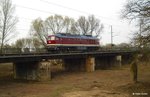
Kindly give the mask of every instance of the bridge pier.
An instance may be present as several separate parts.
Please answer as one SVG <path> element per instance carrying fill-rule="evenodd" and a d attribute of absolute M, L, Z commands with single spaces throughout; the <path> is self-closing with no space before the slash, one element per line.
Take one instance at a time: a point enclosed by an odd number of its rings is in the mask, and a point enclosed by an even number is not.
<path fill-rule="evenodd" d="M 48 63 L 44 62 L 39 62 L 36 61 L 32 62 L 17 62 L 13 63 L 14 78 L 17 79 L 32 80 L 36 80 L 40 81 L 49 80 L 51 79 L 50 66 Z"/>
<path fill-rule="evenodd" d="M 65 70 L 68 71 L 83 71 L 90 72 L 95 71 L 95 58 L 90 56 L 89 56 L 85 58 L 74 58 L 64 59 L 63 62 L 64 60 Z"/>
<path fill-rule="evenodd" d="M 91 56 L 88 56 L 86 59 L 86 65 L 85 63 L 86 67 L 85 70 L 86 68 L 86 72 L 91 72 L 95 71 L 95 58 Z"/>
<path fill-rule="evenodd" d="M 122 56 L 121 55 L 117 55 L 116 58 L 116 62 L 115 66 L 117 66 L 121 67 L 122 65 Z"/>

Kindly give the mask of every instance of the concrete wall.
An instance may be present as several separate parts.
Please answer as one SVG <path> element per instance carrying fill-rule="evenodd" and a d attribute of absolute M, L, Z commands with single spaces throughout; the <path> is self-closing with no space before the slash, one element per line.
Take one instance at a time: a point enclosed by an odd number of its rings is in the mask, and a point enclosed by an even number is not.
<path fill-rule="evenodd" d="M 51 79 L 50 64 L 47 62 L 17 62 L 13 64 L 14 76 L 15 79 L 19 79 L 32 80 L 38 80 L 40 81 L 45 80 L 49 80 Z"/>

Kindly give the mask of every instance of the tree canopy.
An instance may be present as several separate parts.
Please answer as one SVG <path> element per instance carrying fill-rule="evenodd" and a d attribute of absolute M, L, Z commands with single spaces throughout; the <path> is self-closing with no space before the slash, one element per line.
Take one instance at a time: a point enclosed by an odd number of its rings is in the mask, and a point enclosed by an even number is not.
<path fill-rule="evenodd" d="M 12 37 L 10 36 L 15 35 L 15 26 L 17 22 L 17 18 L 14 16 L 13 16 L 15 9 L 15 8 L 12 3 L 11 0 L 0 0 L 0 47 L 1 45 L 0 51 L 2 54 L 3 50 L 2 52 L 4 44 L 8 42 Z"/>
<path fill-rule="evenodd" d="M 82 35 L 96 35 L 94 36 L 98 37 L 102 31 L 104 26 L 103 25 L 100 21 L 99 19 L 95 18 L 95 16 L 93 15 L 89 15 L 91 16 L 87 16 L 89 17 L 87 18 L 83 16 L 80 17 L 75 24 L 76 31 Z"/>
<path fill-rule="evenodd" d="M 93 35 L 97 37 L 100 36 L 100 32 L 101 33 L 103 29 L 103 25 L 100 21 L 99 19 L 95 18 L 95 16 L 93 15 L 88 16 L 88 18 L 87 18 L 83 16 L 79 17 L 80 18 L 75 21 L 75 19 L 71 18 L 66 16 L 64 17 L 60 15 L 51 15 L 53 16 L 49 16 L 47 19 L 43 20 L 40 18 L 35 19 L 32 23 L 31 26 L 31 33 L 33 33 L 33 35 L 39 39 L 46 48 L 46 41 L 48 37 L 48 35 L 52 34 L 61 33 L 66 33 L 82 35 Z"/>
<path fill-rule="evenodd" d="M 139 25 L 139 29 L 140 29 L 138 33 L 136 33 L 133 39 L 134 40 L 140 44 L 138 45 L 145 45 L 143 46 L 150 44 L 150 1 L 148 0 L 128 0 L 128 1 L 125 5 L 123 10 L 122 11 L 122 18 L 124 18 L 128 19 L 132 21 L 133 20 L 137 21 L 137 25 Z"/>

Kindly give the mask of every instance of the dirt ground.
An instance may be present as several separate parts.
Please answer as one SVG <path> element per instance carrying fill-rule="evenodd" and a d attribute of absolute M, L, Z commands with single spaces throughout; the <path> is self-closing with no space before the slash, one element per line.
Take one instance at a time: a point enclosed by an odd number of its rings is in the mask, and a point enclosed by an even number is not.
<path fill-rule="evenodd" d="M 10 64 L 0 64 L 0 97 L 150 97 L 150 64 L 148 65 L 139 65 L 138 81 L 140 81 L 136 84 L 135 85 L 132 81 L 130 73 L 129 65 L 122 66 L 121 68 L 113 68 L 105 70 L 97 70 L 94 72 L 89 73 L 85 72 L 62 72 L 56 73 L 51 81 L 44 82 L 26 81 L 14 80 L 12 74 L 12 65 Z"/>

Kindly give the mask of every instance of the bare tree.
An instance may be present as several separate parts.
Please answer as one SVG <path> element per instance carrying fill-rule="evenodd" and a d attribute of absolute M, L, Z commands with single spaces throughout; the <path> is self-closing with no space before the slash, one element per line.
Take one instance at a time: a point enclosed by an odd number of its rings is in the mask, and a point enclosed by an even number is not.
<path fill-rule="evenodd" d="M 76 28 L 78 32 L 79 33 L 83 35 L 89 34 L 86 32 L 89 32 L 90 29 L 88 28 L 90 27 L 89 23 L 85 17 L 83 16 L 81 16 L 77 21 L 75 25 Z"/>
<path fill-rule="evenodd" d="M 74 19 L 67 17 L 68 16 L 63 17 L 60 15 L 54 15 L 56 16 L 51 16 L 46 19 L 45 22 L 46 29 L 48 29 L 48 31 L 52 34 L 65 32 L 66 33 L 71 33 L 71 29 L 73 22 L 74 24 Z"/>
<path fill-rule="evenodd" d="M 16 45 L 13 47 L 18 48 L 24 48 L 26 44 L 25 43 L 25 39 L 18 39 L 15 43 L 14 45 Z"/>
<path fill-rule="evenodd" d="M 125 5 L 123 10 L 122 11 L 122 18 L 124 18 L 128 19 L 132 21 L 133 20 L 137 21 L 137 23 L 139 26 L 139 30 L 138 32 L 134 34 L 133 41 L 134 42 L 138 45 L 139 48 L 141 48 L 141 45 L 144 46 L 150 43 L 150 1 L 148 0 L 128 0 L 128 1 Z M 137 82 L 138 68 L 138 59 L 140 59 L 136 56 L 138 55 L 134 55 L 135 57 L 132 63 L 131 64 L 131 69 L 133 77 L 133 81 L 136 82 Z M 150 54 L 148 52 L 145 54 L 143 53 L 147 50 L 141 50 L 143 54 L 143 56 Z M 146 57 L 143 58 L 146 59 Z"/>
<path fill-rule="evenodd" d="M 33 46 L 37 49 L 43 48 L 43 45 L 41 41 L 39 41 L 39 39 L 35 37 L 36 38 L 32 38 Z"/>
<path fill-rule="evenodd" d="M 119 47 L 117 48 L 125 49 L 131 47 L 131 45 L 127 43 L 121 43 L 115 46 Z"/>
<path fill-rule="evenodd" d="M 39 18 L 35 20 L 32 22 L 31 28 L 31 32 L 33 35 L 34 36 L 38 38 L 42 43 L 45 48 L 46 48 L 46 41 L 48 37 L 48 31 L 45 26 L 44 23 L 44 21 Z"/>
<path fill-rule="evenodd" d="M 73 25 L 75 21 L 73 21 L 75 20 L 66 16 L 64 18 L 64 24 L 63 22 L 64 25 L 63 32 L 68 33 L 74 33 L 73 29 L 72 28 Z"/>
<path fill-rule="evenodd" d="M 63 32 L 67 33 L 71 33 L 72 31 L 71 32 L 72 28 L 72 24 L 74 23 L 74 19 L 70 18 L 66 16 L 67 17 L 63 17 L 60 15 L 54 15 L 56 16 L 52 16 L 48 17 L 44 22 L 43 20 L 39 18 L 33 21 L 31 27 L 31 31 L 34 37 L 35 35 L 37 38 L 38 39 L 42 42 L 43 45 L 46 49 L 46 41 L 48 37 L 49 34 L 61 33 Z"/>
<path fill-rule="evenodd" d="M 15 8 L 12 4 L 11 0 L 0 0 L 0 40 L 1 46 L 0 50 L 1 54 L 3 52 L 3 48 L 4 44 L 8 42 L 12 37 L 10 36 L 14 35 L 15 27 L 15 26 L 17 22 L 17 18 L 13 16 Z"/>
<path fill-rule="evenodd" d="M 19 54 L 20 51 L 20 53 L 23 52 L 29 52 L 34 49 L 33 39 L 29 38 L 21 38 L 23 39 L 19 39 L 15 42 L 14 47 L 14 49 L 17 49 Z"/>
<path fill-rule="evenodd" d="M 122 11 L 122 17 L 125 18 L 130 19 L 145 18 L 150 17 L 150 11 L 149 13 L 150 7 L 150 1 L 148 0 L 128 0 L 128 1 L 125 5 L 123 10 Z"/>
<path fill-rule="evenodd" d="M 77 21 L 75 25 L 75 27 L 78 32 L 79 33 L 83 35 L 96 35 L 94 36 L 98 37 L 102 31 L 104 26 L 102 25 L 104 24 L 101 24 L 99 19 L 95 18 L 95 16 L 94 15 L 90 15 L 87 19 L 83 16 L 80 17 Z"/>
<path fill-rule="evenodd" d="M 14 51 L 11 51 L 14 52 L 15 51 L 16 52 L 17 49 L 17 53 L 21 53 L 23 48 L 25 48 L 26 45 L 24 37 L 23 39 L 18 39 L 15 43 L 14 45 L 13 43 L 13 46 L 14 50 L 13 48 Z"/>
<path fill-rule="evenodd" d="M 140 43 L 139 44 L 140 46 L 142 42 L 144 44 L 142 45 L 147 45 L 147 43 L 150 43 L 150 1 L 148 0 L 128 0 L 128 1 L 125 5 L 123 10 L 122 11 L 122 15 L 121 13 L 122 18 L 125 18 L 131 20 L 131 21 L 134 20 L 138 21 L 137 23 L 139 27 L 139 29 L 138 34 L 137 32 L 134 36 L 134 38 L 133 41 L 134 39 L 137 43 L 139 41 Z"/>
<path fill-rule="evenodd" d="M 97 38 L 101 33 L 104 27 L 102 23 L 101 23 L 99 19 L 96 19 L 94 15 L 92 15 L 88 17 L 88 19 L 90 26 L 90 31 L 89 32 L 92 36 L 94 33 Z"/>

